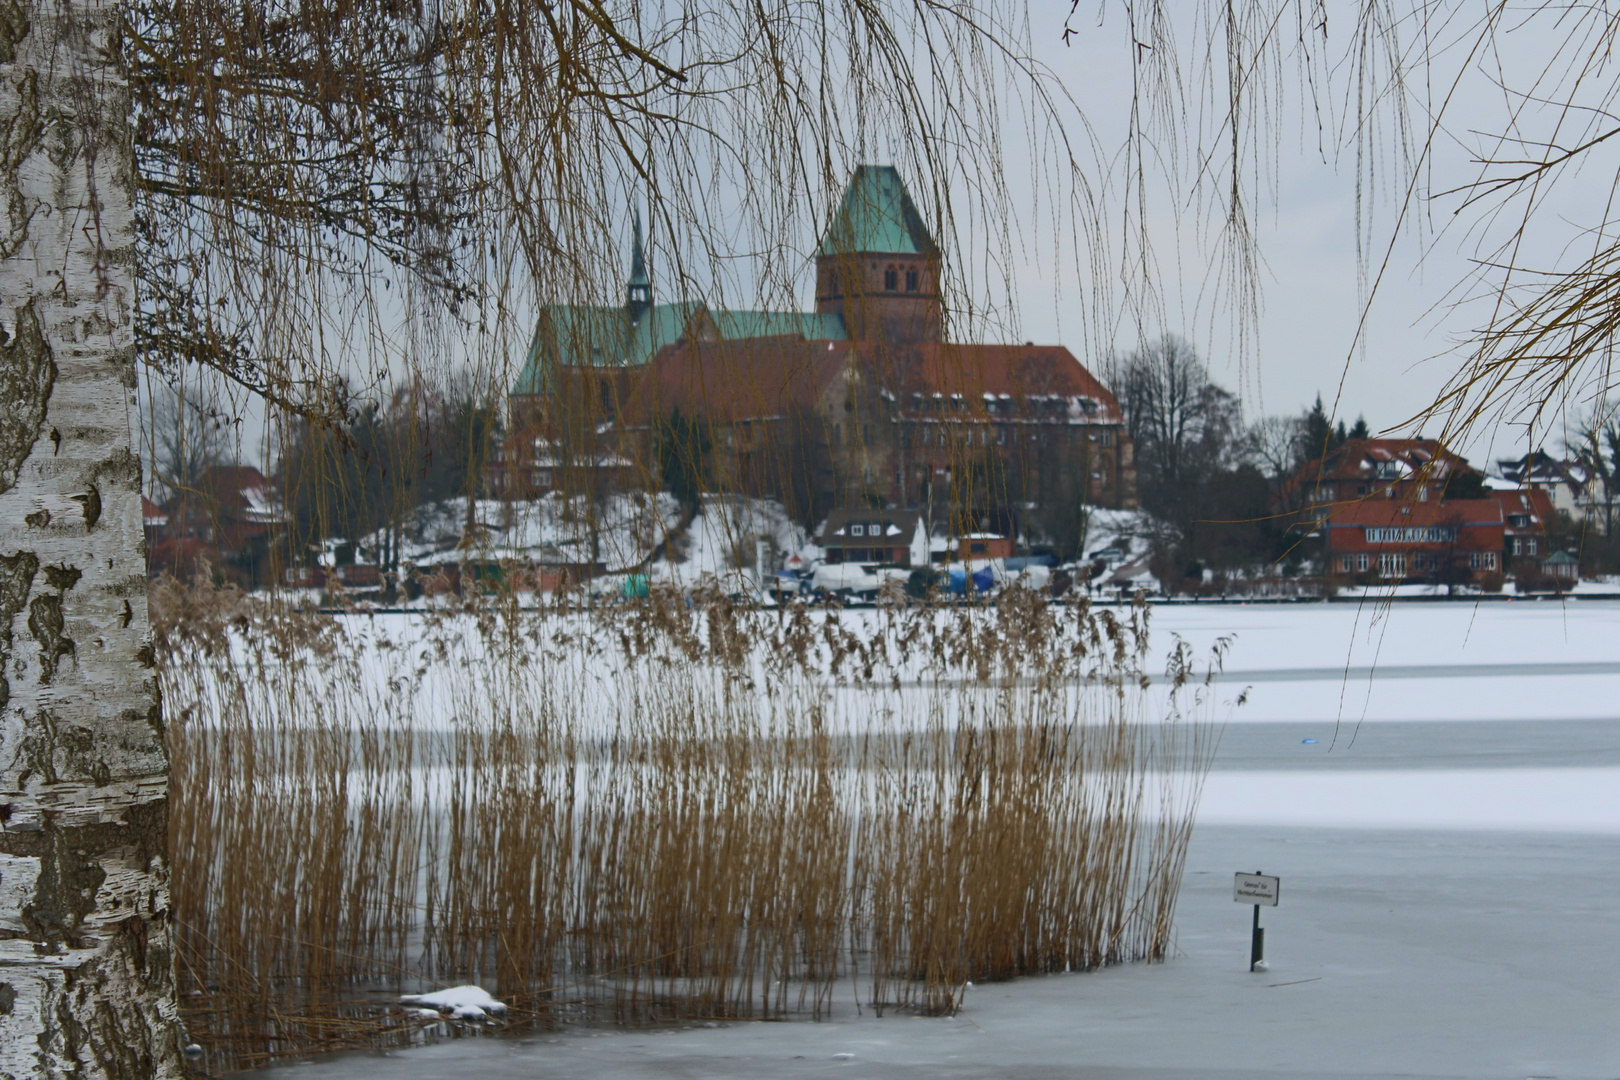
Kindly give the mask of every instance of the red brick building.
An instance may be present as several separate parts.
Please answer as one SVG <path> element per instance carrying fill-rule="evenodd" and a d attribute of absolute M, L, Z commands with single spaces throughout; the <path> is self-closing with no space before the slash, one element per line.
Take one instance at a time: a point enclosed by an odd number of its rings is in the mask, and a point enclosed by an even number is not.
<path fill-rule="evenodd" d="M 816 304 L 814 312 L 713 311 L 699 304 L 653 304 L 638 236 L 623 308 L 549 309 L 543 316 L 525 368 L 510 398 L 515 434 L 496 479 L 507 495 L 533 491 L 532 446 L 578 445 L 576 456 L 605 452 L 636 463 L 631 470 L 656 483 L 660 429 L 676 414 L 702 425 L 705 467 L 715 488 L 781 496 L 792 490 L 832 505 L 885 505 L 939 512 L 948 506 L 1061 498 L 1118 508 L 1136 505 L 1135 467 L 1120 408 L 1112 393 L 1064 347 L 947 342 L 940 293 L 940 253 L 895 169 L 864 165 L 857 170 L 816 254 Z"/>
<path fill-rule="evenodd" d="M 1437 439 L 1378 439 L 1350 439 L 1324 456 L 1301 467 L 1280 489 L 1277 496 L 1285 504 L 1301 510 L 1372 497 L 1420 502 L 1442 499 L 1449 484 L 1465 476 L 1477 475 L 1466 460 L 1446 449 Z"/>
<path fill-rule="evenodd" d="M 256 468 L 249 466 L 214 466 L 204 470 L 191 488 L 174 494 L 163 507 L 142 503 L 148 538 L 148 570 L 153 575 L 168 571 L 184 578 L 194 572 L 198 558 L 206 558 L 216 570 L 228 572 L 250 584 L 262 583 L 269 568 L 270 555 L 286 528 L 286 517 L 273 484 Z"/>
<path fill-rule="evenodd" d="M 1548 527 L 1557 517 L 1552 494 L 1541 488 L 1525 488 L 1518 490 L 1494 490 L 1489 493 L 1501 506 L 1504 517 L 1504 552 L 1508 559 L 1531 559 L 1539 561 L 1553 554 L 1548 542 Z"/>
<path fill-rule="evenodd" d="M 1458 583 L 1504 570 L 1505 517 L 1501 502 L 1493 498 L 1419 502 L 1407 499 L 1371 498 L 1335 505 L 1321 523 L 1327 571 L 1333 576 L 1360 577 L 1385 582 L 1425 582 Z"/>

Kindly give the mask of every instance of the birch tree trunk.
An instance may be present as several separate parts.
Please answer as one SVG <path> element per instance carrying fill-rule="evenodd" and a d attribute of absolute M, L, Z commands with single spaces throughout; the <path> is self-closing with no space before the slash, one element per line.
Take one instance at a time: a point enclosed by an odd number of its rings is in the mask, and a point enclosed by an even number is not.
<path fill-rule="evenodd" d="M 0 800 L 0 1077 L 152 1078 L 182 1074 L 166 884 L 166 761 L 149 634 L 137 456 L 132 451 L 135 381 L 132 323 L 132 161 L 129 98 L 117 61 L 115 6 L 105 0 L 0 0 Z"/>

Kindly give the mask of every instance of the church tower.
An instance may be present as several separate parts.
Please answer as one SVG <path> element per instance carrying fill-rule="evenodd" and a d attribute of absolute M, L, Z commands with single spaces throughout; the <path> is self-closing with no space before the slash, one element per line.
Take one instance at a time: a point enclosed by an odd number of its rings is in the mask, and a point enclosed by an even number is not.
<path fill-rule="evenodd" d="M 845 192 L 839 209 L 817 251 L 817 313 L 841 315 L 850 339 L 897 345 L 941 340 L 943 323 L 939 286 L 940 254 L 936 245 L 897 171 L 891 166 L 859 165 Z"/>
<path fill-rule="evenodd" d="M 652 293 L 650 280 L 646 272 L 641 220 L 638 206 L 635 212 L 633 245 L 630 276 L 627 283 L 625 308 L 629 322 L 633 327 L 652 306 Z"/>

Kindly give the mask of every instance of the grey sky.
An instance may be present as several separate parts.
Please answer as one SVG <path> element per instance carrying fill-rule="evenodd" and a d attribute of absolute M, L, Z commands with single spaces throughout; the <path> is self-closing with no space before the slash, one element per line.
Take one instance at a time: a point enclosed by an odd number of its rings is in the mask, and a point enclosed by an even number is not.
<path fill-rule="evenodd" d="M 1178 177 L 1161 170 L 1152 234 L 1159 249 L 1168 329 L 1194 341 L 1218 379 L 1241 394 L 1250 417 L 1301 410 L 1319 393 L 1347 421 L 1364 414 L 1375 430 L 1400 423 L 1430 401 L 1459 363 L 1459 342 L 1484 314 L 1479 306 L 1453 306 L 1475 256 L 1499 242 L 1507 219 L 1464 210 L 1458 196 L 1411 200 L 1402 233 L 1389 248 L 1409 171 L 1398 166 L 1380 171 L 1381 183 L 1362 197 L 1366 266 L 1376 274 L 1387 250 L 1390 258 L 1359 339 L 1356 149 L 1346 121 L 1346 82 L 1354 67 L 1341 66 L 1316 112 L 1296 81 L 1281 77 L 1282 95 L 1273 95 L 1275 140 L 1252 143 L 1263 183 L 1250 212 L 1265 268 L 1258 340 L 1249 358 L 1233 344 L 1231 310 L 1210 299 L 1208 266 L 1216 246 L 1185 193 L 1196 153 L 1184 149 Z M 1468 61 L 1483 7 L 1437 5 L 1442 56 L 1418 87 L 1441 99 L 1456 82 L 1431 156 L 1421 162 L 1420 176 L 1435 193 L 1472 181 L 1479 171 L 1472 157 L 1483 133 L 1498 132 L 1520 100 L 1497 85 L 1530 86 L 1562 44 L 1564 28 L 1528 19 L 1497 35 L 1494 50 Z M 1036 57 L 1056 72 L 1108 148 L 1122 143 L 1130 99 L 1132 45 L 1121 7 L 1108 5 L 1101 21 L 1080 11 L 1072 24 L 1079 31 L 1066 46 L 1060 39 L 1063 10 L 1031 11 Z M 1591 243 L 1581 227 L 1601 220 L 1615 177 L 1612 158 L 1595 156 L 1581 171 L 1562 176 L 1537 209 L 1537 227 L 1515 258 L 1519 266 L 1565 265 Z M 1059 274 L 1049 256 L 1031 258 L 1023 268 L 1025 337 L 1079 343 L 1074 317 L 1085 291 L 1076 274 Z M 1523 453 L 1525 432 L 1502 424 L 1485 427 L 1459 449 L 1480 466 L 1501 455 Z M 1195 74 L 1205 34 L 1191 25 L 1178 28 L 1185 72 Z M 1347 5 L 1326 5 L 1339 37 L 1328 41 L 1327 53 L 1339 57 L 1354 13 Z M 1552 131 L 1553 115 L 1546 109 L 1523 113 L 1528 137 Z M 1409 112 L 1419 142 L 1430 121 L 1418 100 Z M 1195 79 L 1184 90 L 1195 130 L 1201 99 Z M 1378 117 L 1386 136 L 1374 142 L 1387 155 L 1393 148 L 1387 111 Z M 1179 228 L 1172 224 L 1177 199 L 1167 191 L 1172 181 L 1182 187 Z M 1128 349 L 1136 336 L 1133 327 L 1117 333 L 1115 344 Z M 1562 434 L 1556 429 L 1535 439 L 1557 450 Z M 1566 123 L 1557 136 L 1564 143 L 1579 141 Z"/>
<path fill-rule="evenodd" d="M 1250 217 L 1263 262 L 1258 337 L 1248 349 L 1237 344 L 1229 296 L 1212 289 L 1218 234 L 1193 185 L 1201 150 L 1222 118 L 1221 86 L 1199 82 L 1206 33 L 1193 20 L 1198 6 L 1186 5 L 1189 24 L 1172 28 L 1183 56 L 1185 121 L 1173 163 L 1148 171 L 1149 221 L 1165 315 L 1140 327 L 1144 333 L 1177 332 L 1197 345 L 1218 380 L 1241 394 L 1249 418 L 1303 410 L 1319 392 L 1347 423 L 1364 414 L 1375 430 L 1399 424 L 1428 403 L 1459 362 L 1457 342 L 1483 315 L 1477 307 L 1457 311 L 1450 304 L 1483 237 L 1480 214 L 1452 217 L 1458 198 L 1412 201 L 1359 338 L 1357 153 L 1344 95 L 1350 70 L 1341 66 L 1323 87 L 1318 108 L 1285 73 L 1270 83 L 1272 132 L 1246 143 L 1259 184 L 1251 194 Z M 1088 182 L 1101 195 L 1102 229 L 1116 268 L 1123 249 L 1120 149 L 1131 100 L 1133 44 L 1121 5 L 1077 13 L 1070 43 L 1061 40 L 1065 8 L 1060 4 L 1028 11 L 1035 56 L 1056 74 L 1080 111 L 1064 126 Z M 1083 306 L 1096 294 L 1083 257 L 1054 233 L 1049 203 L 1032 198 L 1030 176 L 1051 160 L 1050 132 L 1044 144 L 1011 125 L 1000 136 L 1020 242 L 1010 269 L 1019 299 L 1017 321 L 994 336 L 1066 344 L 1088 364 L 1101 367 L 1108 345 L 1127 350 L 1140 339 L 1136 325 L 1122 321 L 1099 334 Z M 1475 60 L 1447 108 L 1446 128 L 1420 173 L 1432 190 L 1441 191 L 1474 178 L 1470 133 L 1498 131 L 1513 104 Z M 1566 262 L 1582 225 L 1599 218 L 1615 178 L 1611 162 L 1595 156 L 1586 173 L 1563 176 L 1539 210 L 1538 227 L 1517 259 L 1528 266 Z M 1376 273 L 1392 234 L 1409 171 L 1398 165 L 1375 171 L 1360 200 L 1365 265 Z M 1533 22 L 1500 36 L 1491 59 L 1506 79 L 1527 81 L 1558 43 Z M 1524 452 L 1524 434 L 1508 426 L 1491 424 L 1458 449 L 1482 467 L 1499 455 Z M 1451 4 L 1443 36 L 1465 44 L 1473 41 L 1473 8 Z M 1466 56 L 1456 47 L 1444 55 L 1426 84 L 1443 93 Z M 1345 49 L 1351 8 L 1328 4 L 1337 33 L 1325 50 L 1335 58 Z M 812 304 L 809 256 L 816 238 L 806 234 L 799 303 Z M 248 410 L 243 456 L 256 459 L 259 427 Z M 660 299 L 672 299 L 670 280 L 660 280 L 660 253 L 654 245 L 651 268 Z M 970 236 L 961 257 L 983 275 L 985 254 Z M 1395 149 L 1387 112 L 1377 117 L 1386 135 L 1374 141 L 1383 154 Z M 1419 142 L 1427 124 L 1424 102 L 1414 101 L 1410 113 Z M 1556 450 L 1561 440 L 1556 430 L 1535 439 Z M 1214 173 L 1222 169 L 1218 139 L 1208 161 Z"/>

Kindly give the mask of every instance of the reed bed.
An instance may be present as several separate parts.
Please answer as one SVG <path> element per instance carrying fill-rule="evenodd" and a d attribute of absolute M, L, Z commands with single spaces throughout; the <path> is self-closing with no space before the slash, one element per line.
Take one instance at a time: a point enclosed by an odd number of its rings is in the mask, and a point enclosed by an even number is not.
<path fill-rule="evenodd" d="M 756 611 L 668 594 L 609 611 L 521 610 L 511 597 L 437 615 L 333 619 L 169 582 L 158 591 L 161 675 L 173 758 L 172 853 L 181 981 L 190 1031 L 220 1071 L 324 1049 L 413 1041 L 439 1022 L 397 1007 L 397 994 L 477 982 L 510 1005 L 509 1024 L 825 1016 L 837 1009 L 953 1011 L 967 982 L 1165 957 L 1191 820 L 1214 739 L 1206 693 L 1184 648 L 1172 654 L 1172 679 L 1151 687 L 1143 671 L 1149 612 L 1060 607 L 1018 592 L 985 609 L 898 607 L 867 612 Z"/>

